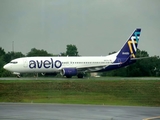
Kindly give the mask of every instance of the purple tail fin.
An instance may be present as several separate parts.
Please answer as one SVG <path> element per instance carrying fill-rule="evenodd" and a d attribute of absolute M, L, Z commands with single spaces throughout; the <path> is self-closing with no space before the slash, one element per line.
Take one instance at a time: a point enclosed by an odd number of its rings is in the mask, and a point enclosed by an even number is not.
<path fill-rule="evenodd" d="M 135 58 L 135 56 L 137 49 L 140 35 L 141 31 L 141 29 L 137 28 L 132 34 L 122 48 L 117 55 L 118 58 L 128 58 L 130 56 L 133 58 Z"/>

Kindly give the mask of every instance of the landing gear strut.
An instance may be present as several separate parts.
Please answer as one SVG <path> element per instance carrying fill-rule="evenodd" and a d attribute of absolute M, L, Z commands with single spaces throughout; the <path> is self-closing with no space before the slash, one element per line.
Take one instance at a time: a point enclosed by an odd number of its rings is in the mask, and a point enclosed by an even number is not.
<path fill-rule="evenodd" d="M 17 78 L 20 78 L 21 77 L 20 74 L 16 74 Z"/>

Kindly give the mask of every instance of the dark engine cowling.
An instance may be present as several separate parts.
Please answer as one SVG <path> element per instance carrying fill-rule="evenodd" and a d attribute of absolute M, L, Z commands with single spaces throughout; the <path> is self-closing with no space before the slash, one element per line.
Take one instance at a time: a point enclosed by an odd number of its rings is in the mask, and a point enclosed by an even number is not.
<path fill-rule="evenodd" d="M 77 69 L 75 68 L 64 68 L 63 70 L 62 68 L 61 75 L 68 77 L 68 78 L 73 76 L 77 75 Z"/>

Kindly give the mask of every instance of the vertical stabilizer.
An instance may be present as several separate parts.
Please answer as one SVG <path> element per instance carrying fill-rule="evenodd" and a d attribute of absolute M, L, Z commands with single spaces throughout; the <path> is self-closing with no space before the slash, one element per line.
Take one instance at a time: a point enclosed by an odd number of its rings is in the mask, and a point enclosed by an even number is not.
<path fill-rule="evenodd" d="M 141 31 L 140 27 L 139 29 L 138 27 L 132 34 L 127 41 L 119 51 L 117 55 L 118 58 L 128 58 L 130 56 L 133 58 L 135 58 L 135 56 L 137 49 L 140 35 Z"/>

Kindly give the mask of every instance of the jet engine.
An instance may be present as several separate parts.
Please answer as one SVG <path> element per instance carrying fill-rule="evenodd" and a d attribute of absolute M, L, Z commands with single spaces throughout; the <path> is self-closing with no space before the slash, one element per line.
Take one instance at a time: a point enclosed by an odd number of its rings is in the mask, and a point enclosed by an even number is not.
<path fill-rule="evenodd" d="M 61 74 L 62 76 L 66 76 L 67 78 L 71 78 L 72 76 L 76 76 L 77 74 L 78 73 L 76 68 L 64 68 L 63 70 L 62 68 Z"/>

